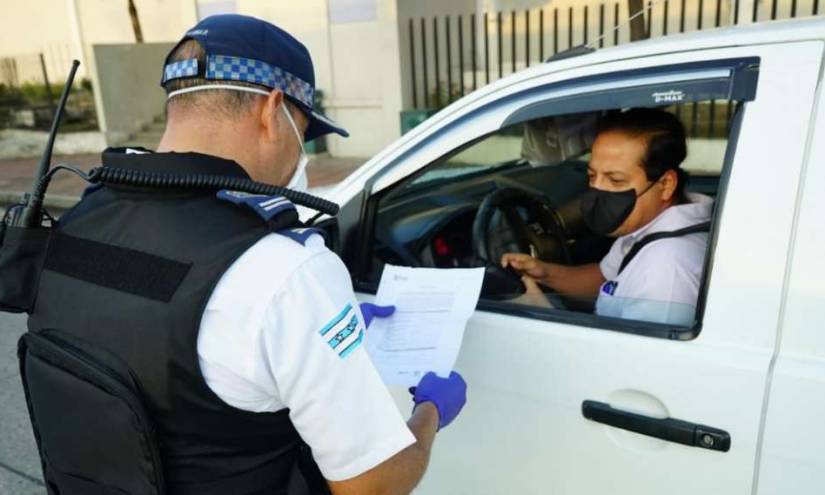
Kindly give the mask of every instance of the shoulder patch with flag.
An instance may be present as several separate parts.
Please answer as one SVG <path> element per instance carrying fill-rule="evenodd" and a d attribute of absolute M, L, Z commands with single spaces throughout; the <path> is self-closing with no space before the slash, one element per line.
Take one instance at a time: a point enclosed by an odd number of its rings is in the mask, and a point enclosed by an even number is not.
<path fill-rule="evenodd" d="M 319 333 L 332 350 L 338 354 L 342 359 L 345 358 L 362 344 L 364 336 L 364 329 L 352 305 L 348 304 L 320 330 Z"/>

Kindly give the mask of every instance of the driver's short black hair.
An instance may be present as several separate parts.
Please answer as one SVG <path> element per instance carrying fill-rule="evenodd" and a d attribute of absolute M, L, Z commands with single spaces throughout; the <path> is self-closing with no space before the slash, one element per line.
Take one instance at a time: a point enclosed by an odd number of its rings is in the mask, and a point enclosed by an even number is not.
<path fill-rule="evenodd" d="M 617 131 L 633 136 L 645 136 L 647 140 L 646 152 L 640 165 L 644 168 L 647 178 L 651 181 L 659 179 L 667 170 L 675 170 L 677 174 L 677 185 L 674 195 L 677 204 L 687 202 L 685 191 L 688 175 L 680 166 L 687 154 L 686 139 L 686 134 L 684 126 L 676 116 L 663 110 L 652 108 L 632 108 L 625 111 L 610 111 L 601 118 L 596 129 L 596 135 L 610 131 Z"/>

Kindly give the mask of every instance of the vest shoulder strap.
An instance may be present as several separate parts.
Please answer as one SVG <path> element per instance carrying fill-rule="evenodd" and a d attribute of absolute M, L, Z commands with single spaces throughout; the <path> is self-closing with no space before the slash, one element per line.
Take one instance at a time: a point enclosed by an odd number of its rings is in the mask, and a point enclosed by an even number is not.
<path fill-rule="evenodd" d="M 625 256 L 622 261 L 618 273 L 620 274 L 638 253 L 647 245 L 653 242 L 663 239 L 682 237 L 690 234 L 706 232 L 710 231 L 711 222 L 709 221 L 672 231 L 657 232 L 647 235 L 633 245 L 629 252 Z"/>

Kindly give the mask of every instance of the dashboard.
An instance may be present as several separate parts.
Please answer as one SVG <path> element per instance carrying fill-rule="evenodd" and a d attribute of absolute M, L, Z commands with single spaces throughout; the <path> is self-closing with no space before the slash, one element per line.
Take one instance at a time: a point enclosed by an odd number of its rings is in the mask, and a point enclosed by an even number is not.
<path fill-rule="evenodd" d="M 384 264 L 388 263 L 402 266 L 448 268 L 478 266 L 482 264 L 474 252 L 473 225 L 480 204 L 488 194 L 505 187 L 515 187 L 547 197 L 564 220 L 568 230 L 569 247 L 573 264 L 596 262 L 606 254 L 614 239 L 589 233 L 580 220 L 576 199 L 587 187 L 587 164 L 582 161 L 571 160 L 556 165 L 536 167 L 525 164 L 469 177 L 457 177 L 415 189 L 394 188 L 379 199 L 376 221 L 375 240 L 369 278 L 377 282 Z M 719 183 L 719 176 L 693 176 L 687 187 L 691 191 L 715 196 Z M 499 231 L 497 240 L 506 244 L 509 232 Z"/>
<path fill-rule="evenodd" d="M 479 205 L 487 195 L 503 187 L 514 187 L 549 196 L 557 205 L 582 191 L 586 184 L 586 163 L 570 161 L 553 167 L 533 167 L 527 164 L 468 178 L 461 178 L 395 196 L 390 194 L 380 200 L 378 212 L 375 238 L 376 242 L 375 255 L 382 263 L 444 268 L 477 266 L 478 262 L 474 253 L 472 228 Z"/>

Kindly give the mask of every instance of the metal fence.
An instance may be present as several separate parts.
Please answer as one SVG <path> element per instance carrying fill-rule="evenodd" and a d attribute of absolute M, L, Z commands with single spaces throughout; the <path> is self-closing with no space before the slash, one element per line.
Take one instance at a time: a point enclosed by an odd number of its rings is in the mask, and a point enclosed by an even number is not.
<path fill-rule="evenodd" d="M 591 43 L 599 48 L 630 42 L 630 27 L 627 22 L 631 16 L 626 1 L 585 4 L 567 8 L 544 8 L 519 11 L 472 13 L 461 15 L 409 18 L 402 39 L 409 58 L 409 87 L 413 109 L 439 109 L 471 91 L 516 71 L 541 63 L 554 54 L 578 45 Z M 642 16 L 648 38 L 737 24 L 746 21 L 743 17 L 748 14 L 753 22 L 820 14 L 820 0 L 666 0 L 644 2 L 648 9 Z M 695 105 L 689 128 L 714 130 L 713 120 L 721 118 L 716 103 Z M 727 116 L 730 112 L 726 109 L 720 114 Z M 697 121 L 710 118 L 705 124 Z"/>
<path fill-rule="evenodd" d="M 54 53 L 48 57 L 43 53 L 37 53 L 0 57 L 0 129 L 48 130 L 54 113 L 57 101 L 63 89 L 63 73 L 57 74 L 61 79 L 56 84 L 49 67 L 53 69 L 58 61 L 54 60 Z M 64 118 L 64 130 L 90 130 L 97 129 L 97 123 L 94 100 L 91 85 L 88 80 L 75 81 Z"/>

